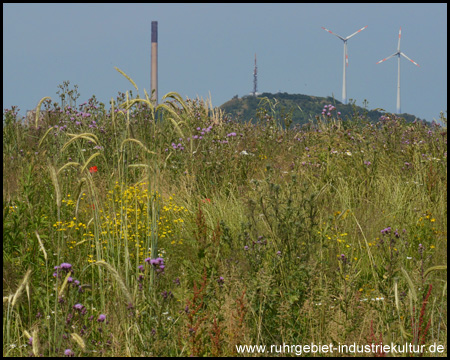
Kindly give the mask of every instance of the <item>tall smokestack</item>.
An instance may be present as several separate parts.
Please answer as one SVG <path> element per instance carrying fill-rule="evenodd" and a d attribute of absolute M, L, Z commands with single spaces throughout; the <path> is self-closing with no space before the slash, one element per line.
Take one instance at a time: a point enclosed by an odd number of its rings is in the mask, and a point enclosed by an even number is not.
<path fill-rule="evenodd" d="M 151 37 L 151 91 L 152 95 L 151 98 L 155 103 L 156 106 L 158 103 L 158 85 L 157 52 L 158 48 L 157 39 L 157 33 L 158 21 L 152 21 L 151 26 L 152 24 Z"/>

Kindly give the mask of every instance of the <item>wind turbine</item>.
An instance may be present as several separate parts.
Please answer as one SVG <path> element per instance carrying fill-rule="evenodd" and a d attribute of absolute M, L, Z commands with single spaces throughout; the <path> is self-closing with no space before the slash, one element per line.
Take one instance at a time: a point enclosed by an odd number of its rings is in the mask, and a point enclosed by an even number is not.
<path fill-rule="evenodd" d="M 387 60 L 395 56 L 398 56 L 398 73 L 397 94 L 397 98 L 396 113 L 399 114 L 401 113 L 400 92 L 400 56 L 402 56 L 406 58 L 406 59 L 410 61 L 417 66 L 419 66 L 419 64 L 414 61 L 400 51 L 401 30 L 401 26 L 399 32 L 398 45 L 397 52 L 388 57 L 381 60 L 376 63 L 377 64 L 378 64 Z"/>
<path fill-rule="evenodd" d="M 336 36 L 344 42 L 344 56 L 343 75 L 343 79 L 342 98 L 342 103 L 347 104 L 346 82 L 346 68 L 348 65 L 347 41 L 352 37 L 360 32 L 366 28 L 368 27 L 366 26 L 365 26 L 346 38 L 344 38 L 323 27 L 321 28 L 323 29 L 331 34 L 335 35 Z"/>

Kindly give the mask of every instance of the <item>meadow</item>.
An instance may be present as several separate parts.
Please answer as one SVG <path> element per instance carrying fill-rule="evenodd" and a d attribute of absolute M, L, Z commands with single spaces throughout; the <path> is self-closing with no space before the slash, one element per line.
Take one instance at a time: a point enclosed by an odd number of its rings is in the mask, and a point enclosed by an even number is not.
<path fill-rule="evenodd" d="M 136 90 L 121 93 L 106 106 L 94 97 L 77 106 L 77 92 L 64 85 L 59 93 L 61 103 L 43 97 L 33 121 L 25 123 L 17 116 L 17 108 L 5 109 L 3 116 L 3 356 L 259 356 L 263 353 L 242 350 L 244 345 L 362 344 L 439 345 L 445 350 L 432 356 L 447 356 L 447 139 L 446 118 L 442 115 L 443 125 L 420 122 L 408 123 L 392 114 L 384 114 L 375 125 L 358 113 L 343 120 L 332 103 L 306 125 L 291 125 L 287 114 L 271 102 L 262 100 L 253 123 L 240 123 L 212 105 L 210 99 L 183 99 L 176 93 L 168 93 L 157 107 L 127 76 Z M 374 352 L 302 354 L 306 356 L 430 356 L 421 352 L 394 354 L 378 349 Z M 273 352 L 265 356 L 298 356 Z"/>

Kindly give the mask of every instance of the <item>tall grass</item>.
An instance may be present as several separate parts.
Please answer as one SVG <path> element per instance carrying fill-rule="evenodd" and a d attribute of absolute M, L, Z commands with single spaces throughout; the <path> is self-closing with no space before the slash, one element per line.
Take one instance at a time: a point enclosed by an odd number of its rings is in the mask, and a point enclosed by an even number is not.
<path fill-rule="evenodd" d="M 279 111 L 277 104 L 262 100 L 255 124 L 235 121 L 211 105 L 211 99 L 183 99 L 176 93 L 168 93 L 156 107 L 144 89 L 144 96 L 127 91 L 110 100 L 110 111 L 94 97 L 76 108 L 44 98 L 39 103 L 34 124 L 24 124 L 17 117 L 16 108 L 5 110 L 3 120 L 3 279 L 3 356 L 83 356 L 239 356 L 238 345 L 359 344 L 383 343 L 429 345 L 436 343 L 446 348 L 447 308 L 446 243 L 447 229 L 447 129 L 436 124 L 408 123 L 388 113 L 373 125 L 359 114 L 343 120 L 328 103 L 323 114 L 304 126 L 292 125 L 288 113 Z M 117 69 L 136 89 L 140 88 L 121 70 Z"/>

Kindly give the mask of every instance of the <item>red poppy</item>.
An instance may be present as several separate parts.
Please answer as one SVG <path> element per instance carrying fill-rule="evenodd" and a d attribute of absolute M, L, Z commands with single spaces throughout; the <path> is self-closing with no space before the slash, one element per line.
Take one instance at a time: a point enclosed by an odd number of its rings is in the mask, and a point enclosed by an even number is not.
<path fill-rule="evenodd" d="M 94 173 L 98 171 L 97 166 L 94 166 L 89 169 L 90 173 Z"/>
<path fill-rule="evenodd" d="M 212 201 L 208 198 L 204 198 L 206 199 L 202 199 L 202 202 L 207 203 L 208 202 L 209 203 Z"/>

